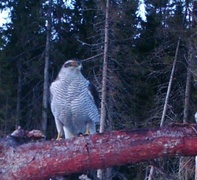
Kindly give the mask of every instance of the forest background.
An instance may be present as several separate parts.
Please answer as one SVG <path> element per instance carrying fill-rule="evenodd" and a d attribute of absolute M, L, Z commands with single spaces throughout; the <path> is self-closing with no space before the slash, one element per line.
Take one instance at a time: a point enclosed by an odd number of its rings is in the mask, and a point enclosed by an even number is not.
<path fill-rule="evenodd" d="M 113 130 L 157 127 L 161 125 L 161 120 L 174 59 L 176 59 L 175 70 L 172 81 L 172 85 L 166 111 L 165 120 L 162 125 L 176 122 L 183 123 L 194 123 L 194 115 L 197 109 L 197 30 L 197 1 L 185 0 L 174 0 L 170 1 L 150 0 L 139 1 L 135 0 L 113 0 L 109 1 L 107 74 L 106 99 L 106 112 L 105 131 Z M 56 77 L 60 68 L 65 61 L 74 57 L 84 60 L 91 58 L 83 63 L 83 74 L 97 87 L 101 98 L 102 92 L 102 81 L 105 28 L 106 2 L 97 0 L 75 0 L 71 1 L 57 0 L 50 1 L 38 0 L 2 0 L 0 10 L 9 10 L 10 21 L 0 28 L 0 136 L 4 137 L 20 125 L 25 130 L 40 129 L 45 133 L 48 139 L 54 138 L 57 134 L 53 117 L 50 110 L 49 101 L 50 101 L 48 88 L 50 84 Z M 155 178 L 161 179 L 166 178 L 176 179 L 181 177 L 189 179 L 194 177 L 194 161 L 191 157 L 184 163 L 189 167 L 182 177 L 180 175 L 179 158 L 156 161 Z M 130 179 L 144 179 L 148 173 L 150 162 L 133 165 L 116 167 L 116 177 L 124 176 Z M 143 3 L 145 7 L 146 13 L 143 20 L 139 14 L 139 6 Z"/>

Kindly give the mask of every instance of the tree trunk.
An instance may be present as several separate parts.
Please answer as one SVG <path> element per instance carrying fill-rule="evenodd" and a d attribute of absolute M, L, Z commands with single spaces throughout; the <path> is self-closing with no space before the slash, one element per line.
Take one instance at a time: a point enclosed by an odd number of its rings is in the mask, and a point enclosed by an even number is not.
<path fill-rule="evenodd" d="M 78 137 L 66 140 L 58 141 L 51 141 L 32 143 L 16 146 L 8 146 L 5 142 L 1 142 L 0 147 L 0 180 L 30 179 L 45 179 L 57 175 L 69 174 L 83 171 L 109 167 L 117 165 L 121 165 L 131 163 L 136 163 L 162 157 L 185 156 L 192 156 L 197 155 L 197 125 L 187 124 L 177 124 L 166 127 L 151 129 L 141 129 L 133 131 L 117 131 L 89 136 Z"/>
<path fill-rule="evenodd" d="M 192 25 L 193 29 L 195 29 L 197 24 L 196 18 L 197 16 L 197 1 L 193 1 L 193 12 L 191 12 L 195 15 L 193 16 L 192 17 Z M 195 179 L 197 179 L 197 155 L 195 158 Z M 196 41 L 196 40 L 194 40 L 195 44 L 194 45 L 195 49 L 193 50 L 196 50 L 196 44 L 197 46 Z M 194 77 L 197 77 L 195 73 L 193 76 L 195 80 L 196 78 Z M 189 37 L 193 39 L 194 39 L 194 37 Z M 192 59 L 194 62 L 195 59 L 196 58 Z M 195 34 L 195 39 L 196 39 L 196 35 Z"/>
<path fill-rule="evenodd" d="M 188 118 L 189 106 L 190 97 L 191 77 L 191 72 L 189 68 L 188 67 L 187 74 L 186 87 L 185 91 L 185 95 L 184 112 L 183 123 L 187 123 L 186 122 Z M 188 173 L 188 168 L 191 169 L 191 167 L 187 164 L 189 164 L 188 162 L 190 161 L 188 157 L 180 157 L 179 164 L 179 180 L 185 180 L 189 179 L 187 175 L 191 173 Z"/>
<path fill-rule="evenodd" d="M 164 106 L 163 112 L 160 124 L 160 126 L 163 126 L 166 113 L 168 102 L 170 94 L 172 83 L 173 78 L 175 69 L 176 62 L 177 60 L 178 51 L 179 49 L 180 40 L 179 38 L 177 45 L 175 56 L 172 68 L 169 82 L 166 96 Z"/>
<path fill-rule="evenodd" d="M 21 100 L 22 84 L 22 61 L 20 58 L 17 62 L 18 76 L 17 92 L 17 105 L 16 109 L 17 113 L 16 118 L 16 124 L 17 126 L 20 125 L 21 115 Z"/>
<path fill-rule="evenodd" d="M 108 51 L 108 12 L 109 4 L 109 0 L 107 0 L 106 3 L 106 12 L 105 16 L 106 14 L 105 21 L 105 31 L 104 48 L 104 56 L 103 63 L 102 80 L 102 89 L 101 106 L 101 118 L 100 129 L 100 133 L 104 132 L 105 123 L 106 115 L 106 91 L 107 87 L 106 89 L 107 79 L 107 67 Z"/>
<path fill-rule="evenodd" d="M 179 48 L 180 40 L 179 38 L 177 45 L 175 56 L 172 68 L 169 82 L 166 96 L 164 106 L 161 120 L 160 125 L 161 128 L 163 126 L 166 114 L 168 102 L 170 94 L 172 83 L 173 78 L 176 64 L 178 52 Z M 149 177 L 148 175 L 148 180 L 152 180 L 154 169 L 154 168 L 152 165 L 150 168 Z"/>
<path fill-rule="evenodd" d="M 194 49 L 193 46 L 194 46 L 193 42 L 193 38 L 190 37 L 188 40 L 188 46 L 187 44 L 188 52 L 188 57 L 187 64 L 188 62 L 187 73 L 186 84 L 185 91 L 184 108 L 183 124 L 184 123 L 186 123 L 188 118 L 189 113 L 190 101 L 191 80 L 192 76 L 192 71 L 193 65 L 192 61 L 194 61 L 195 57 Z M 179 168 L 179 179 L 182 180 L 186 180 L 190 178 L 188 177 L 192 175 L 191 174 L 190 170 L 193 165 L 193 163 L 189 163 L 190 161 L 191 160 L 187 157 L 180 157 Z M 189 27 L 191 32 L 192 29 L 195 25 L 195 23 L 193 24 L 192 20 L 189 16 Z M 188 9 L 188 1 L 186 5 L 187 8 L 185 9 Z M 196 175 L 197 171 L 196 173 L 195 171 L 195 177 Z M 194 11 L 193 14 L 195 14 Z M 197 166 L 196 164 L 195 166 Z"/>
<path fill-rule="evenodd" d="M 192 76 L 191 71 L 189 67 L 187 69 L 187 77 L 186 82 L 185 95 L 184 108 L 184 112 L 183 123 L 187 123 L 186 122 L 188 118 L 189 108 L 190 96 L 191 82 L 191 74 Z"/>
<path fill-rule="evenodd" d="M 47 113 L 49 97 L 49 90 L 48 92 L 49 84 L 49 74 L 48 69 L 49 71 L 49 66 L 50 48 L 51 30 L 51 16 L 52 0 L 49 0 L 49 8 L 47 16 L 48 16 L 47 23 L 47 33 L 46 42 L 45 55 L 45 59 L 44 76 L 43 94 L 43 98 L 42 107 L 43 105 L 42 114 L 42 122 L 41 127 L 42 125 L 42 130 L 44 133 L 44 134 L 46 133 L 47 123 Z"/>
<path fill-rule="evenodd" d="M 109 0 L 106 1 L 105 16 L 105 30 L 104 47 L 104 56 L 103 63 L 102 80 L 102 89 L 101 106 L 101 111 L 100 128 L 100 133 L 102 133 L 104 132 L 106 116 L 106 95 L 107 87 L 106 89 L 107 83 L 107 68 L 108 50 L 108 30 L 109 26 L 108 22 L 109 18 Z M 100 169 L 98 169 L 97 172 L 97 177 L 101 180 L 103 179 L 103 171 Z"/>

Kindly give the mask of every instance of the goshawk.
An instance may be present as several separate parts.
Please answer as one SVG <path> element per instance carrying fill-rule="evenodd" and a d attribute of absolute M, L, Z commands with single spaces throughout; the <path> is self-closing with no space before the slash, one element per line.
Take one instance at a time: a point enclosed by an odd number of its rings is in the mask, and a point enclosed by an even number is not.
<path fill-rule="evenodd" d="M 99 102 L 99 98 L 98 94 L 94 85 L 92 84 L 82 75 L 81 70 L 82 66 L 81 61 L 72 59 L 65 62 L 62 67 L 55 81 L 53 81 L 50 87 L 51 101 L 51 108 L 53 115 L 55 119 L 56 126 L 58 133 L 57 139 L 60 139 L 64 131 L 65 138 L 70 138 L 76 136 L 80 134 L 94 134 L 96 131 L 96 124 L 99 124 L 100 119 L 98 110 Z"/>

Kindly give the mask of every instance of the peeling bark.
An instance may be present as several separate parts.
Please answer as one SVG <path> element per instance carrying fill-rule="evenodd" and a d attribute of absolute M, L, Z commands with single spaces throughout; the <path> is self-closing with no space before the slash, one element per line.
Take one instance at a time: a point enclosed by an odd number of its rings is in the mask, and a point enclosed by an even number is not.
<path fill-rule="evenodd" d="M 43 179 L 52 177 L 56 175 L 70 174 L 83 171 L 110 167 L 116 165 L 121 165 L 129 163 L 135 163 L 154 159 L 159 157 L 184 156 L 192 156 L 197 155 L 197 125 L 186 124 L 184 125 L 173 125 L 166 127 L 151 129 L 144 129 L 132 131 L 115 131 L 107 133 L 93 135 L 91 136 L 77 137 L 72 139 L 57 141 L 51 141 L 31 143 L 15 146 L 10 146 L 4 141 L 1 142 L 0 147 L 0 180 L 25 179 Z"/>

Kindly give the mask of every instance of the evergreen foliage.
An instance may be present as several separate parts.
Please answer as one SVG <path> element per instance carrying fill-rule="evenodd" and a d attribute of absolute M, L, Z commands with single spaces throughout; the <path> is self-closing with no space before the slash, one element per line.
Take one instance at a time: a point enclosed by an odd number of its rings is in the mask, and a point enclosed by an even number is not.
<path fill-rule="evenodd" d="M 106 130 L 148 127 L 159 126 L 171 71 L 178 40 L 181 39 L 178 55 L 178 59 L 173 80 L 166 116 L 165 123 L 182 122 L 183 117 L 187 67 L 192 70 L 191 94 L 188 121 L 194 123 L 194 114 L 197 108 L 197 97 L 196 92 L 197 73 L 196 69 L 197 65 L 196 46 L 197 48 L 196 23 L 197 15 L 195 9 L 197 5 L 191 1 L 161 1 L 157 0 L 151 1 L 144 1 L 146 8 L 146 20 L 142 20 L 138 14 L 139 1 L 112 1 L 110 2 L 109 21 L 109 48 L 107 90 L 107 109 Z M 11 22 L 0 28 L 0 128 L 1 136 L 5 136 L 11 132 L 19 125 L 26 129 L 40 129 L 42 108 L 44 56 L 46 35 L 47 1 L 24 0 L 10 1 L 4 0 L 0 7 L 1 11 L 6 8 L 10 9 L 10 18 Z M 49 78 L 50 82 L 54 80 L 63 62 L 71 58 L 85 59 L 103 53 L 104 41 L 105 4 L 101 1 L 95 0 L 85 0 L 65 1 L 57 0 L 52 3 L 52 27 Z M 84 62 L 83 74 L 97 86 L 101 92 L 102 64 L 102 54 L 89 61 Z M 116 180 L 124 176 L 128 179 L 145 179 L 147 162 L 138 166 L 116 167 Z M 178 159 L 172 159 L 167 161 L 157 162 L 158 169 L 155 174 L 155 178 L 159 179 L 172 178 L 177 179 Z M 53 118 L 48 108 L 48 136 L 49 140 L 57 135 Z"/>

